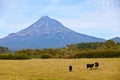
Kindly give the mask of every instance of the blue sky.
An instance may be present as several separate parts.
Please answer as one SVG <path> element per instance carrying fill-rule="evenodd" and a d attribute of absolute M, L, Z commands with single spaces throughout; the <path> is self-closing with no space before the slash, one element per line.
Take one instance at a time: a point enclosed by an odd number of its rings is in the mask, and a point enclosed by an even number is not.
<path fill-rule="evenodd" d="M 26 28 L 36 21 L 41 17 L 46 15 L 59 21 L 64 25 L 69 28 L 77 32 L 93 36 L 107 39 L 112 38 L 117 36 L 120 37 L 120 0 L 0 0 L 0 38 L 7 36 L 10 33 L 15 33 L 25 28 Z"/>

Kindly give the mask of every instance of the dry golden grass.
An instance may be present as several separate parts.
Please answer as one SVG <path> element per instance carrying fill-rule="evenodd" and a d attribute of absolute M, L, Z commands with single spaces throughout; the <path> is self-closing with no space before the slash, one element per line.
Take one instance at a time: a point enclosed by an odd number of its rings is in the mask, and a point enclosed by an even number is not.
<path fill-rule="evenodd" d="M 120 80 L 120 58 L 103 58 L 99 59 L 95 58 L 93 59 L 40 59 L 22 60 L 0 60 L 0 80 Z M 97 60 L 100 64 L 100 66 L 98 70 L 92 69 L 94 70 L 86 69 L 86 64 L 88 63 L 92 63 L 96 62 Z M 71 65 L 73 66 L 73 72 L 69 72 L 68 70 L 68 66 Z"/>

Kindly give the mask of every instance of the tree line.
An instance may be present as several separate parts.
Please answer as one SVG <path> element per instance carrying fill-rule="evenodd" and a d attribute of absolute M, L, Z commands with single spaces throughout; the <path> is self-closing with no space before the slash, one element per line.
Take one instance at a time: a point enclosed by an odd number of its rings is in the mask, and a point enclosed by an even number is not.
<path fill-rule="evenodd" d="M 58 59 L 59 58 L 69 59 L 70 57 L 70 59 L 74 58 L 72 59 L 77 58 L 113 58 L 120 57 L 120 43 L 115 43 L 115 42 L 111 40 L 107 40 L 106 42 L 96 42 L 80 43 L 67 45 L 66 47 L 60 48 L 55 48 L 39 49 L 29 49 L 17 50 L 13 53 L 10 53 L 10 50 L 8 48 L 2 47 L 3 48 L 5 48 L 5 52 L 4 49 L 3 49 L 3 53 L 5 54 L 0 54 L 0 59 L 24 59 L 39 58 L 43 59 L 54 58 Z M 2 51 L 1 49 L 0 50 Z"/>
<path fill-rule="evenodd" d="M 0 46 L 0 53 L 9 53 L 10 51 L 10 49 L 6 47 Z"/>

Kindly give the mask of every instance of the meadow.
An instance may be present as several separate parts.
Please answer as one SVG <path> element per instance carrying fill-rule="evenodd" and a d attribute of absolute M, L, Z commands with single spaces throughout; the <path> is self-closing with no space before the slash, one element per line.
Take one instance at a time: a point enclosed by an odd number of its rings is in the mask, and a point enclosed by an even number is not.
<path fill-rule="evenodd" d="M 85 58 L 81 59 L 39 59 L 21 60 L 0 60 L 0 80 L 120 80 L 120 58 L 94 58 L 86 59 L 88 58 Z M 86 64 L 89 63 L 93 63 L 97 61 L 100 65 L 98 69 L 93 68 L 95 69 L 92 70 L 90 69 L 86 69 Z M 70 73 L 68 69 L 69 65 L 72 65 L 73 69 L 72 73 L 71 71 Z"/>

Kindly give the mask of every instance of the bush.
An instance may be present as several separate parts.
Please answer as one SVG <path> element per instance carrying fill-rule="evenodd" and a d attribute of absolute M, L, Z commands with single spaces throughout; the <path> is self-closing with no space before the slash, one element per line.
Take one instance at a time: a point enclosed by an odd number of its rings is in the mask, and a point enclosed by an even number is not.
<path fill-rule="evenodd" d="M 77 53 L 72 56 L 74 58 L 111 58 L 120 57 L 120 51 L 85 51 Z"/>
<path fill-rule="evenodd" d="M 11 54 L 0 54 L 0 59 L 9 59 L 7 60 L 12 59 L 15 57 Z"/>
<path fill-rule="evenodd" d="M 32 58 L 30 56 L 23 54 L 14 54 L 14 59 L 19 60 L 28 59 Z"/>
<path fill-rule="evenodd" d="M 42 53 L 41 58 L 44 59 L 52 58 L 51 55 L 47 54 L 43 54 Z"/>
<path fill-rule="evenodd" d="M 26 55 L 22 54 L 0 54 L 0 59 L 9 60 L 17 60 L 30 59 L 30 57 Z"/>

